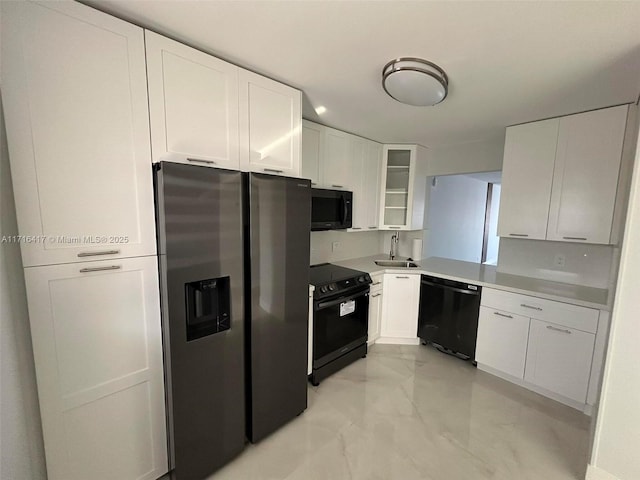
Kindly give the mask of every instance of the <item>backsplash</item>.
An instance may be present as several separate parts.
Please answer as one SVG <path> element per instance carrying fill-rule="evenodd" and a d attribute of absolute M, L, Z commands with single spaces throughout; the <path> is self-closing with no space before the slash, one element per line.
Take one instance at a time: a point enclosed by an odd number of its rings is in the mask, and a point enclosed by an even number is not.
<path fill-rule="evenodd" d="M 526 276 L 559 282 L 575 284 L 598 288 L 610 288 L 611 271 L 615 247 L 608 245 L 578 244 L 574 243 L 501 238 L 497 271 L 515 275 Z M 556 255 L 564 256 L 565 267 L 555 266 Z"/>
<path fill-rule="evenodd" d="M 310 265 L 321 263 L 331 262 L 367 256 L 379 254 L 388 254 L 390 249 L 392 231 L 354 232 L 349 232 L 337 230 L 327 231 L 311 232 L 311 242 Z M 401 231 L 396 256 L 406 258 L 412 255 L 413 239 L 417 238 L 422 240 L 427 238 L 423 231 Z M 426 253 L 426 245 L 423 245 L 422 251 Z M 333 246 L 334 242 L 339 242 L 334 250 Z"/>
<path fill-rule="evenodd" d="M 321 263 L 330 262 L 372 255 L 380 253 L 380 235 L 378 231 L 368 232 L 350 232 L 335 230 L 327 231 L 311 232 L 311 240 L 310 265 Z M 334 242 L 338 243 L 334 249 Z"/>
<path fill-rule="evenodd" d="M 426 230 L 419 230 L 415 231 L 401 231 L 399 235 L 399 239 L 397 251 L 397 256 L 401 258 L 412 257 L 413 239 L 419 239 L 423 242 L 422 247 L 422 253 L 421 257 L 424 258 L 427 251 L 426 245 L 424 243 L 426 240 Z M 379 249 L 379 253 L 390 254 L 391 238 L 394 233 L 393 231 L 380 231 L 379 234 L 380 244 Z M 417 258 L 413 260 L 421 260 Z"/>

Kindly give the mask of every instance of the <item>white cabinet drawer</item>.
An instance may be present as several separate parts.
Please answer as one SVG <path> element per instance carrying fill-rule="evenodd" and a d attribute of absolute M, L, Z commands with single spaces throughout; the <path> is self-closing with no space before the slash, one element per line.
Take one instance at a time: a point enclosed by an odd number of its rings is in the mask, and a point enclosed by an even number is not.
<path fill-rule="evenodd" d="M 525 376 L 525 381 L 581 403 L 585 402 L 586 398 L 592 361 L 595 335 L 569 328 L 559 327 L 553 324 L 532 319 L 530 327 Z"/>
<path fill-rule="evenodd" d="M 483 288 L 481 305 L 553 323 L 559 325 L 592 333 L 597 331 L 599 311 L 594 309 L 534 297 L 487 288 Z"/>
<path fill-rule="evenodd" d="M 370 286 L 370 289 L 371 293 L 377 292 L 382 290 L 384 274 L 380 273 L 381 274 L 371 275 L 372 283 Z"/>
<path fill-rule="evenodd" d="M 475 358 L 478 363 L 500 371 L 517 378 L 522 379 L 524 376 L 530 318 L 487 307 L 481 307 L 480 311 L 477 335 L 476 352 Z"/>

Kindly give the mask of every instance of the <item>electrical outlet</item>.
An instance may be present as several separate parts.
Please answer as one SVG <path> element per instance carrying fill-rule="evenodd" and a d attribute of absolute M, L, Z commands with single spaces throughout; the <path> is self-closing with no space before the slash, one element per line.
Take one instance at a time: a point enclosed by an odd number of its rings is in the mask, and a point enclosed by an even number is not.
<path fill-rule="evenodd" d="M 337 241 L 333 241 L 335 242 L 332 242 L 332 252 L 335 252 L 340 249 L 341 243 Z"/>
<path fill-rule="evenodd" d="M 563 254 L 556 254 L 554 258 L 554 266 L 561 268 L 565 267 L 566 260 L 566 256 Z"/>

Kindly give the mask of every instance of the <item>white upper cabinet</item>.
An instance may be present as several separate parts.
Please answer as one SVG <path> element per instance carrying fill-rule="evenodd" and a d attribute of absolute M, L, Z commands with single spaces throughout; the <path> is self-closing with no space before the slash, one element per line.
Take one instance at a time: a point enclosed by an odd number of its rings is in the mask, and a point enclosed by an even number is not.
<path fill-rule="evenodd" d="M 290 87 L 254 73 L 241 69 L 239 78 L 240 90 L 240 162 L 242 170 L 299 177 L 301 170 L 301 92 Z"/>
<path fill-rule="evenodd" d="M 322 165 L 322 184 L 324 188 L 352 190 L 350 156 L 352 152 L 351 145 L 351 134 L 330 128 L 325 128 L 325 156 Z"/>
<path fill-rule="evenodd" d="M 560 122 L 548 227 L 547 239 L 561 241 L 574 241 L 605 244 L 610 243 L 613 219 L 626 123 L 628 107 L 624 105 L 616 107 L 561 118 Z"/>
<path fill-rule="evenodd" d="M 521 237 L 534 239 L 602 244 L 616 243 L 626 198 L 627 180 L 620 172 L 632 158 L 628 153 L 632 146 L 625 144 L 627 119 L 631 112 L 628 105 L 614 107 L 516 126 L 507 128 L 504 155 L 498 234 L 504 237 Z"/>
<path fill-rule="evenodd" d="M 145 59 L 143 29 L 75 2 L 59 3 L 6 2 L 3 6 L 3 39 L 2 46 L 3 98 L 19 231 L 22 236 L 34 236 L 21 244 L 24 267 L 83 261 L 99 255 L 103 258 L 154 255 L 156 251 Z"/>
<path fill-rule="evenodd" d="M 313 187 L 318 186 L 320 182 L 320 171 L 324 157 L 324 126 L 304 120 L 302 122 L 302 142 L 301 177 L 310 179 Z"/>
<path fill-rule="evenodd" d="M 303 119 L 302 138 L 302 176 L 311 179 L 313 187 L 353 191 L 353 223 L 350 231 L 378 230 L 382 144 L 351 134 L 308 121 Z"/>
<path fill-rule="evenodd" d="M 364 160 L 362 173 L 363 179 L 363 188 L 365 196 L 365 208 L 363 228 L 367 230 L 378 230 L 379 220 L 380 188 L 380 182 L 382 155 L 382 145 L 376 142 L 368 141 L 366 147 L 366 151 Z"/>
<path fill-rule="evenodd" d="M 423 147 L 416 145 L 384 145 L 382 160 L 379 223 L 379 228 L 386 230 L 418 230 L 423 228 L 425 206 L 426 200 L 426 188 L 427 150 Z"/>
<path fill-rule="evenodd" d="M 143 257 L 37 267 L 25 269 L 30 322 L 47 467 L 48 480 L 85 480 L 89 479 L 154 480 L 168 471 L 162 344 L 157 256 Z"/>
<path fill-rule="evenodd" d="M 506 132 L 502 178 L 502 187 L 499 212 L 498 229 L 498 236 L 535 239 L 545 239 L 546 235 L 558 133 L 559 119 L 552 119 L 543 121 L 525 124 L 507 128 Z"/>
<path fill-rule="evenodd" d="M 348 159 L 349 170 L 348 179 L 349 188 L 353 191 L 352 231 L 358 231 L 367 230 L 366 222 L 367 206 L 369 199 L 365 189 L 363 168 L 367 151 L 367 141 L 359 137 L 350 136 L 350 151 Z"/>
<path fill-rule="evenodd" d="M 147 30 L 145 34 L 146 44 L 151 133 L 153 162 L 171 161 L 239 170 L 238 91 L 238 67 Z"/>

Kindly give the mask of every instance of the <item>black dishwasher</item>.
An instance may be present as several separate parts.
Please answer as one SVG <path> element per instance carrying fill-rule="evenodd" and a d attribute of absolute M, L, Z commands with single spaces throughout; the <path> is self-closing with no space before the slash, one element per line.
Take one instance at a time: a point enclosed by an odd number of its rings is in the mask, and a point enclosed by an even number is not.
<path fill-rule="evenodd" d="M 443 352 L 457 355 L 462 358 L 474 360 L 481 293 L 482 287 L 431 276 L 421 275 L 421 281 L 418 334 L 424 344 L 431 344 Z"/>

